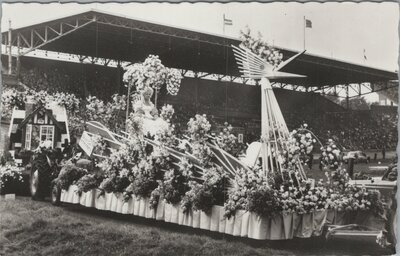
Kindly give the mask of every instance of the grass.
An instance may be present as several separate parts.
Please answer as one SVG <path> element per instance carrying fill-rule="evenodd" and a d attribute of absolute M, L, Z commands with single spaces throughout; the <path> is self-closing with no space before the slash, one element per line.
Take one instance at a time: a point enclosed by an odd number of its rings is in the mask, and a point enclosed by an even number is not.
<path fill-rule="evenodd" d="M 0 201 L 0 255 L 120 255 L 276 255 L 347 255 L 370 254 L 380 255 L 390 253 L 380 249 L 375 245 L 347 242 L 325 242 L 322 238 L 298 239 L 286 241 L 258 241 L 189 228 L 167 223 L 144 219 L 130 215 L 124 215 L 71 205 L 65 205 L 61 207 L 55 207 L 46 202 L 36 202 L 24 197 L 17 197 L 16 201 Z"/>

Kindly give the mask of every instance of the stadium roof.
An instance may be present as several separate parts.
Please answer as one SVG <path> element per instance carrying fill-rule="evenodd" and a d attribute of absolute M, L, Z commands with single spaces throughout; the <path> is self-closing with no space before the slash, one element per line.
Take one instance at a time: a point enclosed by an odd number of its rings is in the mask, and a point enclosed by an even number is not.
<path fill-rule="evenodd" d="M 90 10 L 81 13 L 11 30 L 13 47 L 19 45 L 28 52 L 37 49 L 132 62 L 142 61 L 150 54 L 158 55 L 166 66 L 194 71 L 233 76 L 240 76 L 230 45 L 240 45 L 240 39 L 228 37 L 176 27 L 140 20 L 96 10 Z M 382 82 L 392 80 L 397 80 L 397 73 L 310 54 L 306 53 L 285 67 L 283 71 L 307 76 L 307 78 L 295 81 L 282 81 L 289 83 L 306 86 L 320 86 L 355 83 L 372 82 Z M 283 53 L 284 60 L 298 53 L 292 50 L 276 47 Z M 2 45 L 7 43 L 7 30 L 2 35 Z"/>

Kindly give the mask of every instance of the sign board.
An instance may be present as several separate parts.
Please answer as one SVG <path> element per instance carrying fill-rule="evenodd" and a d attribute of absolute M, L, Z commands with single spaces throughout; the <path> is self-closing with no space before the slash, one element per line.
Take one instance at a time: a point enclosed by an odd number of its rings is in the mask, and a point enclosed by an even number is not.
<path fill-rule="evenodd" d="M 93 153 L 94 147 L 95 146 L 93 141 L 90 135 L 85 131 L 84 131 L 80 139 L 79 144 L 79 145 L 89 157 Z"/>
<path fill-rule="evenodd" d="M 243 135 L 244 134 L 240 133 L 238 135 L 238 141 L 239 143 L 243 143 Z"/>
<path fill-rule="evenodd" d="M 5 200 L 15 200 L 16 199 L 15 194 L 6 194 L 5 196 Z"/>

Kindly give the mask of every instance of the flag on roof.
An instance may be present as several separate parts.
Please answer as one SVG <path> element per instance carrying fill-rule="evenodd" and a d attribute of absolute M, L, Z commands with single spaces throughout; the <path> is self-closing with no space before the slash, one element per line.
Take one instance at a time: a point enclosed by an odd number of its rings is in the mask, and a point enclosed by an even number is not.
<path fill-rule="evenodd" d="M 305 27 L 308 28 L 312 28 L 312 24 L 311 20 L 306 19 L 305 22 Z"/>
<path fill-rule="evenodd" d="M 225 14 L 224 13 L 223 18 L 224 25 L 233 25 L 233 23 L 231 19 L 229 19 L 225 18 Z"/>

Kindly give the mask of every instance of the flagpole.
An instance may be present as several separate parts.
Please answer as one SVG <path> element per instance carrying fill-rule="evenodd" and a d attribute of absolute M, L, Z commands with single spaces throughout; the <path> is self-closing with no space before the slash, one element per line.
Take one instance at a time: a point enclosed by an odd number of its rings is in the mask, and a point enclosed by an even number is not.
<path fill-rule="evenodd" d="M 225 35 L 225 14 L 223 14 L 223 35 Z"/>
<path fill-rule="evenodd" d="M 305 37 L 306 23 L 305 16 L 303 16 L 303 50 L 305 50 Z"/>

